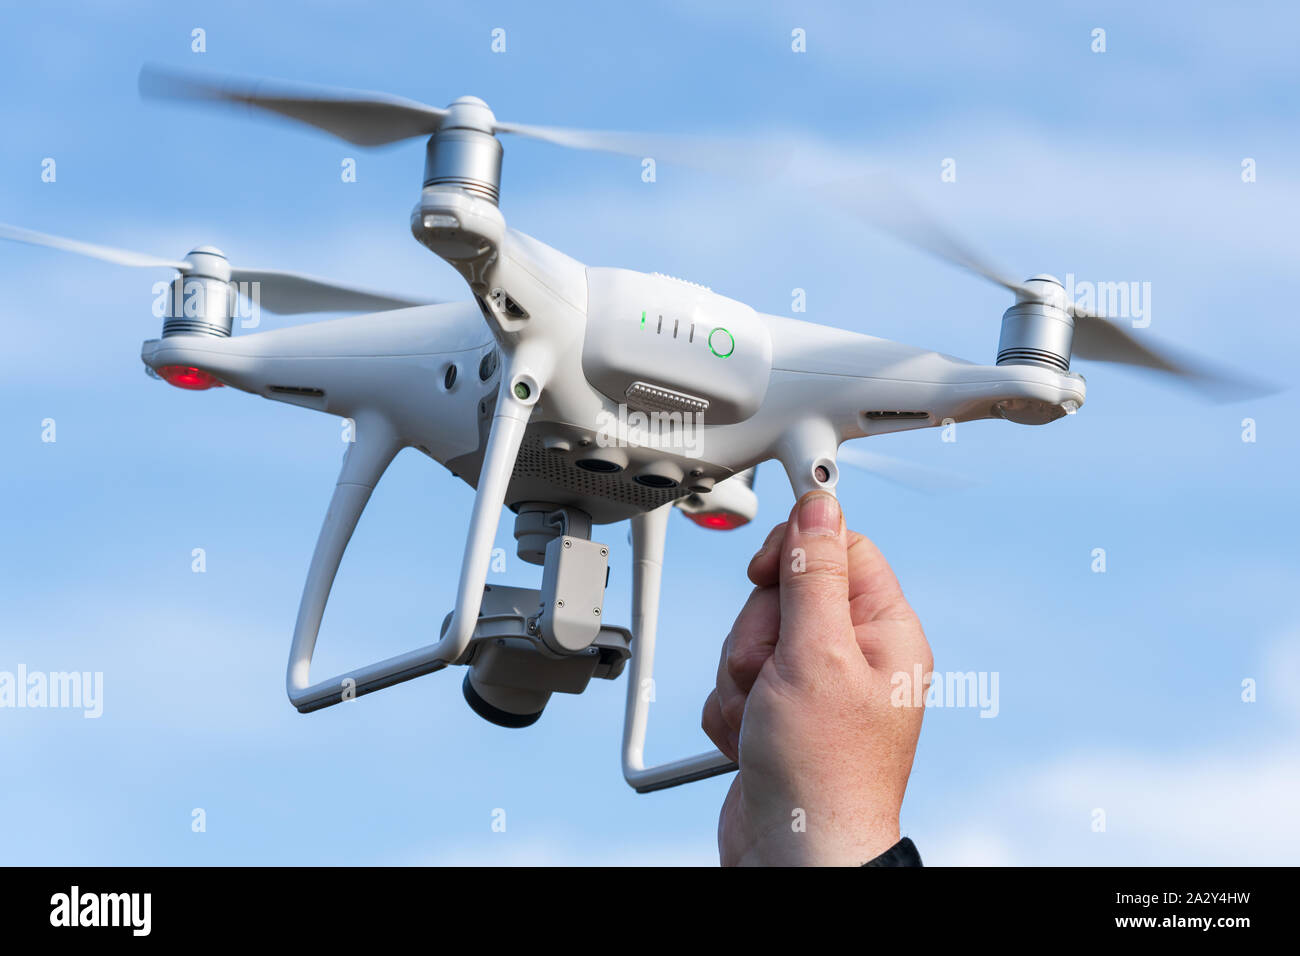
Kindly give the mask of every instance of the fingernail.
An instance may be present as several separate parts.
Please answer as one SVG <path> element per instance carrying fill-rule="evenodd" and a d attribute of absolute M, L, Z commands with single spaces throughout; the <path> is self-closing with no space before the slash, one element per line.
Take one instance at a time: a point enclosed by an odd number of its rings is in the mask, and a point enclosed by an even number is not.
<path fill-rule="evenodd" d="M 825 492 L 815 492 L 805 497 L 801 502 L 797 513 L 796 520 L 800 533 L 834 537 L 838 535 L 840 527 L 840 508 L 835 497 Z"/>

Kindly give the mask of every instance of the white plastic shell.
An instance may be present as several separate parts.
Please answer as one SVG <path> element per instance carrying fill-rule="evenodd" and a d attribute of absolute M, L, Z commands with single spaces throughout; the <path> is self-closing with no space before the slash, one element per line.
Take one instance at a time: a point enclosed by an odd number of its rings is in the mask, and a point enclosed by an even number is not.
<path fill-rule="evenodd" d="M 582 358 L 583 370 L 589 382 L 616 403 L 627 403 L 629 389 L 633 389 L 633 400 L 651 386 L 707 403 L 705 424 L 735 424 L 752 416 L 763 402 L 772 366 L 772 341 L 767 325 L 750 307 L 693 284 L 664 276 L 607 268 L 588 268 L 588 320 Z"/>

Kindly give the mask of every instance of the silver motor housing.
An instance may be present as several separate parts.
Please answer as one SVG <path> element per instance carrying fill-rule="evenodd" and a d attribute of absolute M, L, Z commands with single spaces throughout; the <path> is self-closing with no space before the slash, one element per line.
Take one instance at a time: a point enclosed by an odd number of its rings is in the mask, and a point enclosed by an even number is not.
<path fill-rule="evenodd" d="M 1052 275 L 1036 275 L 1023 283 L 1035 296 L 1018 295 L 1016 303 L 1004 313 L 996 365 L 1019 364 L 1035 365 L 1063 372 L 1069 371 L 1075 321 L 1067 309 L 1068 303 L 1063 285 Z"/>
<path fill-rule="evenodd" d="M 187 254 L 188 271 L 178 276 L 172 281 L 163 313 L 164 320 L 162 336 L 204 334 L 219 337 L 230 337 L 236 306 L 236 291 L 231 282 L 231 268 L 222 251 L 211 246 L 200 246 Z"/>

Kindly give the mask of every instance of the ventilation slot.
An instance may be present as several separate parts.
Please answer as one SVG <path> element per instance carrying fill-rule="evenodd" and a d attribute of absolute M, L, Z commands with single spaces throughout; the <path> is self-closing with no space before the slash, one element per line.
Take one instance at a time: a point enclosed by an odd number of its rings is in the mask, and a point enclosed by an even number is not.
<path fill-rule="evenodd" d="M 877 410 L 864 412 L 864 416 L 870 421 L 910 421 L 927 420 L 931 417 L 928 412 L 920 411 Z"/>
<path fill-rule="evenodd" d="M 625 393 L 629 405 L 638 410 L 649 412 L 683 412 L 703 414 L 709 406 L 708 400 L 664 387 L 638 381 L 628 386 Z"/>
<path fill-rule="evenodd" d="M 318 388 L 292 386 L 270 385 L 269 391 L 279 394 L 313 398 L 323 398 L 325 394 L 324 391 Z"/>

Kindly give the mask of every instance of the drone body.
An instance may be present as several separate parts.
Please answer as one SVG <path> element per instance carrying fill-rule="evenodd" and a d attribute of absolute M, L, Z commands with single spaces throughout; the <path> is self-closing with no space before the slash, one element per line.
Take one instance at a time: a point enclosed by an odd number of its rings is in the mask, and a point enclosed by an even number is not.
<path fill-rule="evenodd" d="M 759 312 L 681 278 L 585 265 L 508 226 L 499 206 L 502 149 L 496 134 L 513 133 L 571 146 L 640 154 L 623 136 L 500 123 L 483 102 L 466 96 L 443 110 L 376 94 L 294 94 L 144 74 L 141 90 L 172 96 L 248 104 L 318 126 L 363 146 L 428 135 L 424 183 L 409 224 L 416 239 L 451 265 L 468 283 L 474 302 L 427 305 L 283 272 L 232 268 L 220 251 L 202 246 L 182 260 L 157 259 L 0 225 L 0 235 L 132 265 L 177 269 L 161 337 L 143 343 L 144 364 L 172 384 L 193 389 L 223 385 L 346 419 L 350 441 L 308 572 L 290 652 L 287 693 L 299 711 L 309 712 L 453 665 L 466 666 L 465 697 L 479 714 L 501 725 L 523 727 L 537 719 L 552 691 L 579 693 L 591 678 L 613 679 L 630 663 L 623 749 L 623 775 L 639 791 L 660 789 L 736 768 L 717 750 L 647 768 L 644 749 L 667 516 L 673 504 L 704 527 L 731 528 L 755 517 L 751 469 L 770 458 L 781 461 L 796 496 L 837 486 L 839 446 L 855 438 L 984 418 L 1043 425 L 1075 411 L 1085 402 L 1085 380 L 1070 369 L 1072 352 L 1178 373 L 1178 367 L 1105 320 L 1075 307 L 1050 275 L 1010 283 L 962 252 L 943 253 L 1014 291 L 1017 302 L 1004 314 L 996 365 L 981 365 L 884 339 Z M 311 678 L 311 660 L 331 586 L 356 523 L 390 461 L 405 447 L 416 447 L 476 490 L 454 603 L 437 641 L 325 680 Z M 629 630 L 602 621 L 609 548 L 592 539 L 592 527 L 630 519 L 633 551 L 633 622 Z M 371 314 L 232 336 L 237 295 L 251 284 L 271 311 L 360 310 Z M 514 512 L 519 557 L 543 567 L 541 589 L 507 588 L 486 583 L 502 506 Z"/>
<path fill-rule="evenodd" d="M 690 494 L 706 494 L 719 482 L 773 457 L 782 461 L 799 491 L 834 486 L 836 449 L 847 439 L 981 418 L 1035 415 L 1047 422 L 1083 405 L 1085 386 L 1079 375 L 1030 365 L 983 366 L 883 339 L 759 312 L 684 280 L 617 269 L 588 268 L 517 232 L 508 231 L 489 276 L 491 288 L 483 302 L 420 306 L 230 337 L 171 335 L 144 343 L 142 360 L 165 377 L 181 369 L 207 373 L 213 382 L 354 421 L 353 441 L 361 441 L 368 426 L 379 428 L 401 447 L 415 447 L 476 488 L 502 377 L 501 344 L 512 335 L 506 323 L 548 322 L 563 333 L 542 332 L 543 343 L 560 340 L 505 384 L 539 390 L 503 503 L 543 501 L 582 509 L 597 525 L 623 520 Z M 497 304 L 506 302 L 528 316 L 517 320 Z M 498 285 L 504 273 L 518 276 L 511 286 Z"/>

